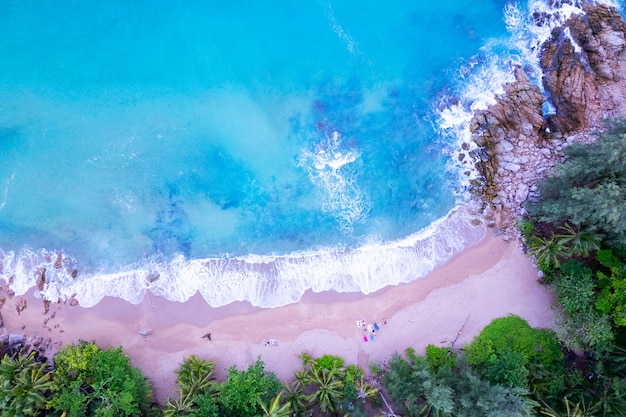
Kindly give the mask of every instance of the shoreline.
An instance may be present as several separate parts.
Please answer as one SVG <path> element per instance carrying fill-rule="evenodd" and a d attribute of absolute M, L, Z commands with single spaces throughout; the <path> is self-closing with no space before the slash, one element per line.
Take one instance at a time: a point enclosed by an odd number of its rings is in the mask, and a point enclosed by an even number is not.
<path fill-rule="evenodd" d="M 506 242 L 489 230 L 481 242 L 463 251 L 425 277 L 410 283 L 392 286 L 367 295 L 361 293 L 307 292 L 298 303 L 267 309 L 240 302 L 217 308 L 210 307 L 198 293 L 185 303 L 174 302 L 149 294 L 137 306 L 120 299 L 108 297 L 94 307 L 85 308 L 68 304 L 51 304 L 49 312 L 44 314 L 44 301 L 35 297 L 33 289 L 24 296 L 8 297 L 1 311 L 4 321 L 3 333 L 22 333 L 33 342 L 48 343 L 48 354 L 58 350 L 61 345 L 75 343 L 80 339 L 95 340 L 102 348 L 121 346 L 134 365 L 142 369 L 153 385 L 156 402 L 164 404 L 175 388 L 175 371 L 184 357 L 195 354 L 202 358 L 217 360 L 216 377 L 223 380 L 231 364 L 244 369 L 260 355 L 268 370 L 274 372 L 286 383 L 300 367 L 299 353 L 306 351 L 314 355 L 332 354 L 342 356 L 347 362 L 360 365 L 369 373 L 369 361 L 384 362 L 394 353 L 402 353 L 409 345 L 422 354 L 426 345 L 449 346 L 458 336 L 457 347 L 469 342 L 494 318 L 516 314 L 526 319 L 532 327 L 554 328 L 553 297 L 549 290 L 537 283 L 537 269 L 523 253 L 518 242 Z M 362 318 L 369 323 L 377 322 L 381 328 L 374 342 L 363 342 L 363 330 L 356 327 L 356 321 Z M 22 298 L 27 301 L 27 307 L 18 315 L 16 308 Z M 278 339 L 278 346 L 266 346 L 269 339 Z M 211 332 L 211 341 L 201 336 Z"/>

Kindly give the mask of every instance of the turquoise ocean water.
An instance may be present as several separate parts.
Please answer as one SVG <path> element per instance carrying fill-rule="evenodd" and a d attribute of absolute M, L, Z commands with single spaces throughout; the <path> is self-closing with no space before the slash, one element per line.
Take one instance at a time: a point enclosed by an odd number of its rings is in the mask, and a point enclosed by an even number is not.
<path fill-rule="evenodd" d="M 465 167 L 455 163 L 459 142 L 467 140 L 466 124 L 472 109 L 489 103 L 516 63 L 534 68 L 536 43 L 546 32 L 532 27 L 529 17 L 534 9 L 549 9 L 545 2 L 515 3 L 501 0 L 377 1 L 240 1 L 62 1 L 0 0 L 0 252 L 3 276 L 19 294 L 35 285 L 35 270 L 45 267 L 48 284 L 42 294 L 54 300 L 74 294 L 87 307 L 109 294 L 138 303 L 147 290 L 181 302 L 199 291 L 214 307 L 242 299 L 264 307 L 296 302 L 306 289 L 368 292 L 423 276 L 460 249 L 481 239 L 485 229 L 469 227 L 467 211 L 454 209 L 467 200 Z M 57 252 L 61 251 L 65 268 L 54 268 Z M 575 7 L 564 5 L 560 13 L 578 12 Z M 148 273 L 160 278 L 151 283 L 146 280 Z M 74 279 L 68 271 L 79 270 Z"/>

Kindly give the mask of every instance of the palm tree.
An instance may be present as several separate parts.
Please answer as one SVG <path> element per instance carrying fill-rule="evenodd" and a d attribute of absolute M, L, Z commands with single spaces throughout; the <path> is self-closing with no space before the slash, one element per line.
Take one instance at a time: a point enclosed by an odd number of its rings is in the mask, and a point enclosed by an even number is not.
<path fill-rule="evenodd" d="M 213 383 L 212 373 L 216 361 L 207 361 L 199 358 L 195 355 L 192 355 L 185 359 L 177 371 L 177 383 L 179 386 L 179 397 L 173 400 L 169 398 L 162 412 L 167 417 L 187 416 L 196 411 L 198 407 L 195 401 L 198 396 L 213 396 L 217 395 L 218 387 Z"/>
<path fill-rule="evenodd" d="M 561 243 L 568 247 L 571 255 L 588 257 L 590 252 L 599 250 L 604 236 L 603 234 L 595 233 L 595 229 L 593 228 L 575 230 L 569 223 L 565 223 L 564 225 L 558 228 L 564 233 L 555 236 Z"/>
<path fill-rule="evenodd" d="M 364 381 L 363 377 L 362 377 L 355 381 L 355 385 L 358 394 L 357 398 L 362 400 L 373 397 L 378 395 L 378 388 L 373 385 L 368 383 Z"/>
<path fill-rule="evenodd" d="M 319 405 L 320 409 L 323 413 L 330 413 L 336 415 L 339 405 L 343 398 L 342 368 L 336 368 L 328 369 L 317 366 L 312 366 L 310 372 L 310 381 L 317 386 L 316 390 L 309 396 L 309 403 L 313 405 Z"/>
<path fill-rule="evenodd" d="M 19 353 L 15 359 L 6 354 L 0 363 L 0 409 L 2 409 L 2 416 L 11 417 L 39 415 L 45 408 L 47 400 L 47 394 L 51 386 L 51 378 L 43 363 L 35 361 L 35 352 L 33 351 L 26 356 Z"/>
<path fill-rule="evenodd" d="M 294 372 L 294 376 L 296 380 L 296 382 L 300 384 L 301 387 L 306 385 L 309 383 L 310 377 L 309 371 L 305 369 L 302 369 L 304 370 Z"/>
<path fill-rule="evenodd" d="M 303 385 L 297 380 L 290 384 L 285 387 L 286 396 L 285 398 L 290 407 L 291 414 L 297 417 L 301 417 L 306 413 L 307 409 L 307 397 L 304 393 L 302 389 Z"/>
<path fill-rule="evenodd" d="M 575 404 L 566 397 L 563 398 L 563 403 L 565 407 L 564 414 L 555 410 L 542 401 L 543 406 L 540 410 L 541 414 L 550 417 L 596 417 L 598 409 L 594 406 L 587 404 L 583 396 L 581 396 L 580 400 Z"/>
<path fill-rule="evenodd" d="M 199 359 L 196 355 L 192 355 L 185 359 L 176 372 L 178 376 L 177 378 L 177 382 L 183 393 L 191 392 L 198 393 L 205 393 L 211 388 L 211 384 L 215 361 L 207 361 L 203 359 Z"/>
<path fill-rule="evenodd" d="M 183 417 L 193 414 L 197 409 L 197 405 L 194 401 L 194 397 L 193 393 L 189 392 L 184 394 L 182 390 L 179 390 L 179 398 L 173 400 L 169 398 L 163 410 L 163 415 L 166 417 Z"/>
<path fill-rule="evenodd" d="M 561 265 L 561 261 L 569 254 L 564 244 L 560 239 L 555 238 L 554 236 L 549 239 L 543 238 L 535 235 L 531 238 L 530 245 L 530 251 L 535 257 L 538 265 L 549 268 L 553 267 L 557 268 Z"/>
<path fill-rule="evenodd" d="M 281 391 L 277 396 L 272 399 L 269 405 L 266 405 L 259 397 L 258 401 L 263 411 L 263 417 L 291 417 L 291 410 L 290 405 L 288 402 L 281 405 L 280 400 L 283 393 Z"/>

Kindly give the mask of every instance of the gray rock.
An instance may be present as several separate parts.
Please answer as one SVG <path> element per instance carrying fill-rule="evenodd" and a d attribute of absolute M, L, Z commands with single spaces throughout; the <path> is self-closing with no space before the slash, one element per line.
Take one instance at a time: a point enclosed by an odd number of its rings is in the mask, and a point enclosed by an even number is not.
<path fill-rule="evenodd" d="M 521 166 L 518 164 L 512 162 L 508 162 L 504 164 L 503 168 L 509 171 L 516 172 L 520 170 Z"/>
<path fill-rule="evenodd" d="M 528 198 L 529 192 L 529 186 L 524 183 L 520 183 L 518 187 L 515 198 L 516 203 L 523 203 Z"/>

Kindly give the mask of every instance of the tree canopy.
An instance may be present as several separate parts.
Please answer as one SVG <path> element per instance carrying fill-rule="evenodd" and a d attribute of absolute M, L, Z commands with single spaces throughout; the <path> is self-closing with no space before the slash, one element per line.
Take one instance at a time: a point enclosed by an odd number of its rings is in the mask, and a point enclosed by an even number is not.
<path fill-rule="evenodd" d="M 55 368 L 52 375 L 52 396 L 49 402 L 48 407 L 69 417 L 101 416 L 105 417 L 132 416 L 139 416 L 149 409 L 151 392 L 151 388 L 147 380 L 141 371 L 131 366 L 129 358 L 123 354 L 121 348 L 110 348 L 102 351 L 94 342 L 81 341 L 78 345 L 65 345 L 54 357 Z"/>
<path fill-rule="evenodd" d="M 566 160 L 557 166 L 550 176 L 539 185 L 540 199 L 526 205 L 532 221 L 560 225 L 568 222 L 581 229 L 596 229 L 605 234 L 613 246 L 626 248 L 626 122 L 622 120 L 610 125 L 607 131 L 591 144 L 573 144 L 565 149 Z"/>

